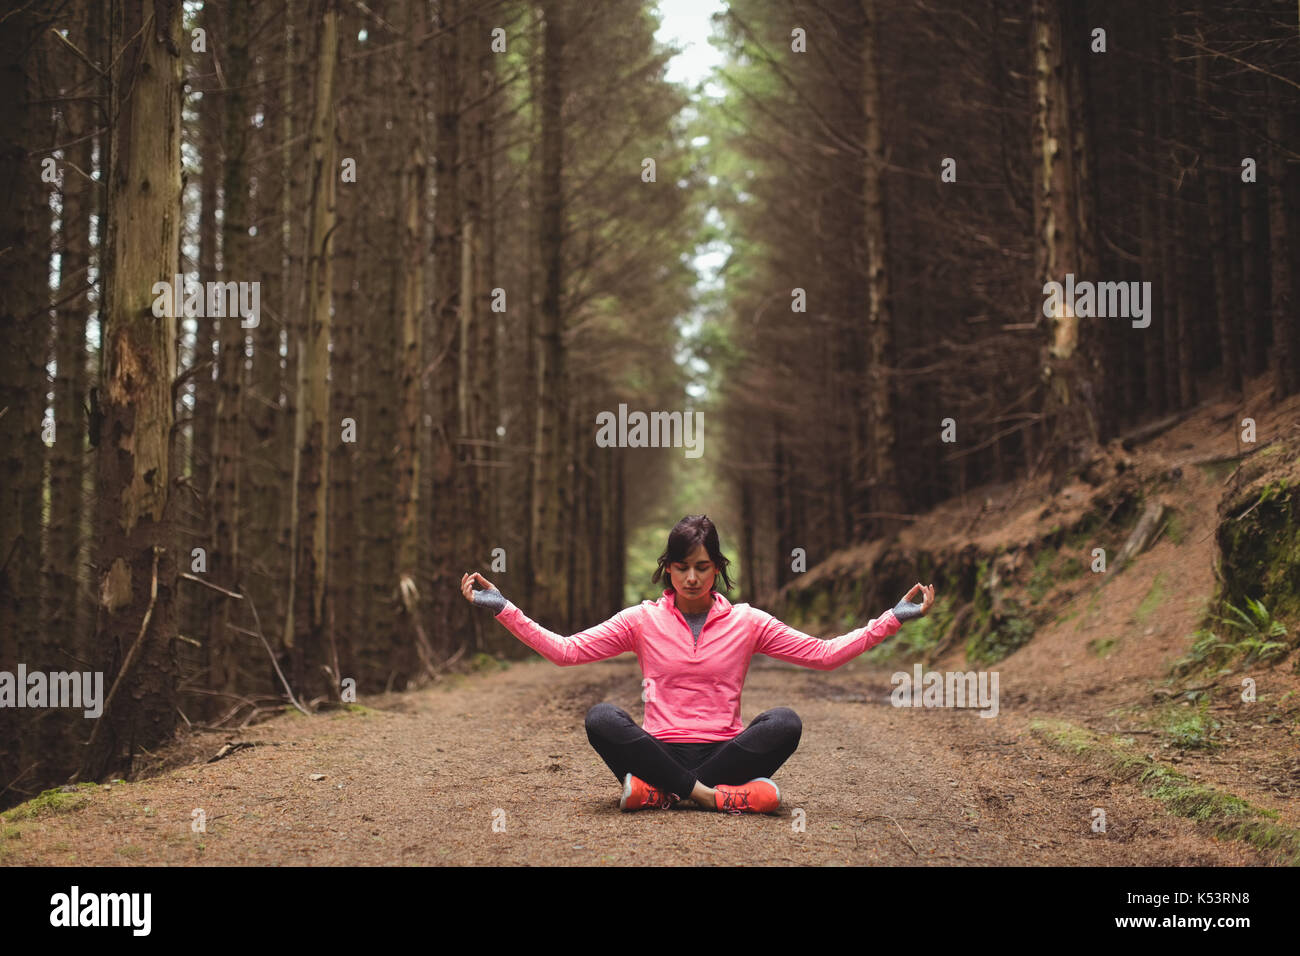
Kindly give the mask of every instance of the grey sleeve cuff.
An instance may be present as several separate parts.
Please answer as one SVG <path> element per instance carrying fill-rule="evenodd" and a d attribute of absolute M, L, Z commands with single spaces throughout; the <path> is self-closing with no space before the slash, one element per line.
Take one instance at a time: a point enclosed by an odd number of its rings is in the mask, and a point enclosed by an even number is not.
<path fill-rule="evenodd" d="M 506 600 L 500 591 L 496 588 L 489 590 L 476 590 L 473 595 L 473 601 L 477 605 L 489 608 L 495 616 L 506 607 Z"/>
<path fill-rule="evenodd" d="M 923 605 L 909 602 L 904 598 L 892 609 L 898 621 L 903 622 L 920 616 L 923 609 Z"/>

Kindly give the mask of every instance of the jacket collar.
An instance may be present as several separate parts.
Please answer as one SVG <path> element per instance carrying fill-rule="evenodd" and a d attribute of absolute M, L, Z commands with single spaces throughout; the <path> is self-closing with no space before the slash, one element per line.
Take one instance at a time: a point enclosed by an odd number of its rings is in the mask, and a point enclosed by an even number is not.
<path fill-rule="evenodd" d="M 713 591 L 713 603 L 709 610 L 709 618 L 725 616 L 730 613 L 733 606 L 725 596 L 720 591 Z M 682 613 L 676 606 L 676 593 L 665 588 L 660 602 L 666 607 L 674 609 Z"/>

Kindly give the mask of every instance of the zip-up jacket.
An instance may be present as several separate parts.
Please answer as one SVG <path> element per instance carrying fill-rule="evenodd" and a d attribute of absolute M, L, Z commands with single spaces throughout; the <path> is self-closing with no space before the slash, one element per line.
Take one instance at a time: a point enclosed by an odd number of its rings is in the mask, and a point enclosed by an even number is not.
<path fill-rule="evenodd" d="M 565 638 L 544 628 L 525 615 L 512 601 L 495 616 L 509 631 L 548 660 L 563 667 L 607 659 L 628 651 L 637 655 L 643 675 L 644 730 L 658 739 L 675 742 L 709 742 L 730 740 L 744 729 L 740 714 L 740 694 L 754 653 L 820 670 L 832 670 L 896 633 L 902 625 L 891 609 L 864 626 L 828 641 L 797 631 L 770 614 L 745 603 L 732 605 L 724 595 L 713 591 L 713 603 L 697 641 L 668 589 L 659 600 L 625 608 L 603 623 Z"/>

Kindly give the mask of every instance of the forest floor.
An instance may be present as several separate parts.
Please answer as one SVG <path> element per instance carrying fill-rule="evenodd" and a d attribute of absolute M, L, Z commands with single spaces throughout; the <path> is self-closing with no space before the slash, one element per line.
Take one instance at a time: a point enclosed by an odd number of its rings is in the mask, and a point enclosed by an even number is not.
<path fill-rule="evenodd" d="M 456 687 L 393 696 L 365 709 L 312 718 L 286 716 L 246 729 L 238 739 L 255 744 L 214 763 L 181 767 L 149 780 L 83 789 L 67 797 L 75 812 L 51 812 L 14 824 L 19 835 L 1 833 L 4 865 L 301 864 L 1027 864 L 1221 865 L 1262 863 L 1266 857 L 1243 842 L 1218 842 L 1187 819 L 1167 815 L 1159 802 L 1044 744 L 1030 730 L 1028 709 L 1003 707 L 996 719 L 980 718 L 975 711 L 893 708 L 887 675 L 850 665 L 827 674 L 756 659 L 743 696 L 745 721 L 771 706 L 793 706 L 805 727 L 798 751 L 776 775 L 785 805 L 778 815 L 726 815 L 683 804 L 677 809 L 621 813 L 616 806 L 621 787 L 587 743 L 582 721 L 589 707 L 606 699 L 639 716 L 640 672 L 631 658 L 564 669 L 539 661 L 469 678 Z M 1107 833 L 1091 833 L 1091 809 L 1100 805 L 1107 813 Z M 206 814 L 206 833 L 191 832 L 194 809 Z M 214 754 L 225 737 L 208 734 Z"/>
<path fill-rule="evenodd" d="M 640 672 L 632 656 L 570 669 L 535 660 L 449 678 L 423 691 L 365 699 L 364 706 L 305 717 L 293 713 L 234 732 L 193 732 L 173 748 L 168 769 L 146 780 L 82 787 L 39 799 L 0 816 L 0 863 L 5 865 L 706 864 L 1264 865 L 1295 861 L 1300 842 L 1298 687 L 1290 667 L 1258 670 L 1259 700 L 1216 699 L 1211 746 L 1188 749 L 1173 740 L 1185 704 L 1159 694 L 1171 662 L 1185 653 L 1213 585 L 1215 509 L 1224 479 L 1215 471 L 1188 466 L 1166 495 L 1186 526 L 1179 544 L 1164 536 L 1104 588 L 1081 588 L 1029 644 L 999 664 L 1001 702 L 995 719 L 973 710 L 891 707 L 891 672 L 860 658 L 833 672 L 818 672 L 756 657 L 742 697 L 744 721 L 773 706 L 793 706 L 804 722 L 800 747 L 776 775 L 784 805 L 775 815 L 725 815 L 682 803 L 677 809 L 620 813 L 620 786 L 587 742 L 582 719 L 591 705 L 608 700 L 641 719 Z M 1147 465 L 1159 471 L 1214 452 L 1203 439 L 1224 409 L 1208 405 L 1201 414 L 1141 450 Z M 1025 538 L 1044 501 L 1029 493 L 1021 511 L 998 518 L 993 536 Z M 918 540 L 967 523 L 936 513 L 932 529 L 916 525 L 905 534 Z M 958 649 L 927 664 L 934 670 L 968 670 Z M 209 763 L 224 743 L 251 745 Z"/>

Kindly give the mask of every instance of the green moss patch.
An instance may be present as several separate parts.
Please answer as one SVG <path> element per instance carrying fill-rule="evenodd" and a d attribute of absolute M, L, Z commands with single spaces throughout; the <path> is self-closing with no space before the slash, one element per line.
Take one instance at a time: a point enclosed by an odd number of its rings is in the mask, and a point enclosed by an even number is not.
<path fill-rule="evenodd" d="M 1168 589 L 1166 585 L 1164 573 L 1160 572 L 1156 576 L 1148 592 L 1135 612 L 1135 617 L 1139 625 L 1145 625 L 1153 613 L 1157 611 L 1168 595 Z"/>
<path fill-rule="evenodd" d="M 1088 650 L 1097 656 L 1103 658 L 1107 657 L 1119 641 L 1115 638 L 1107 638 L 1105 639 L 1094 639 L 1088 642 L 1087 646 Z"/>
<path fill-rule="evenodd" d="M 1217 535 L 1220 552 L 1222 583 L 1219 596 L 1223 604 L 1246 609 L 1248 597 L 1265 603 L 1275 618 L 1293 625 L 1300 621 L 1300 504 L 1296 486 L 1284 478 L 1251 486 L 1224 503 Z"/>
<path fill-rule="evenodd" d="M 998 662 L 1029 642 L 1035 632 L 1035 625 L 1031 617 L 1019 603 L 1013 600 L 1004 601 L 997 613 L 990 610 L 976 617 L 976 629 L 966 642 L 965 649 L 968 662 L 981 665 Z"/>
<path fill-rule="evenodd" d="M 45 791 L 36 797 L 5 812 L 2 818 L 7 821 L 12 822 L 71 812 L 81 809 L 90 803 L 89 791 L 94 791 L 97 786 L 93 783 L 82 783 L 74 786 L 54 788 Z"/>
<path fill-rule="evenodd" d="M 1061 720 L 1034 720 L 1030 726 L 1031 732 L 1053 749 L 1086 759 L 1101 766 L 1117 779 L 1136 784 L 1146 796 L 1159 801 L 1173 814 L 1199 821 L 1211 827 L 1216 837 L 1243 841 L 1289 865 L 1300 865 L 1300 830 L 1272 822 L 1279 816 L 1275 811 L 1259 807 L 1233 794 L 1192 780 L 1176 770 L 1131 749 L 1132 739 L 1116 735 L 1101 735 Z"/>

